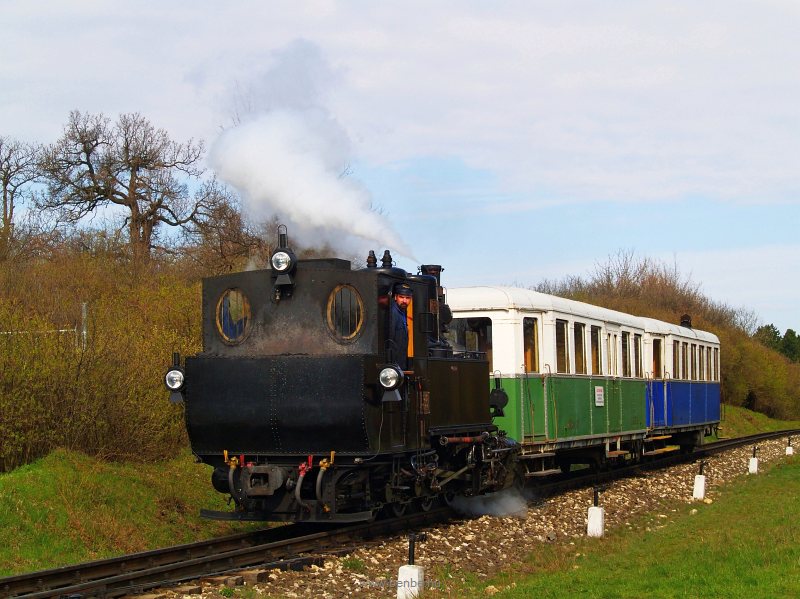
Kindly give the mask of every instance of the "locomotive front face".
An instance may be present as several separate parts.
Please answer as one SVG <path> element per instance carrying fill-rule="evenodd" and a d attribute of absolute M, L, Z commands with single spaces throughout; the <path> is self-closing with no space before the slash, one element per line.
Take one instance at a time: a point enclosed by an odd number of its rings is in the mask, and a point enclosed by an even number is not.
<path fill-rule="evenodd" d="M 203 294 L 203 353 L 186 361 L 186 419 L 193 450 L 197 455 L 220 455 L 225 450 L 249 455 L 300 454 L 336 452 L 368 453 L 371 443 L 367 430 L 368 409 L 372 391 L 377 361 L 378 333 L 377 321 L 378 303 L 377 277 L 372 272 L 351 271 L 349 262 L 341 260 L 304 261 L 293 275 L 290 295 L 286 289 L 277 297 L 274 271 L 263 270 L 238 273 L 204 280 Z"/>

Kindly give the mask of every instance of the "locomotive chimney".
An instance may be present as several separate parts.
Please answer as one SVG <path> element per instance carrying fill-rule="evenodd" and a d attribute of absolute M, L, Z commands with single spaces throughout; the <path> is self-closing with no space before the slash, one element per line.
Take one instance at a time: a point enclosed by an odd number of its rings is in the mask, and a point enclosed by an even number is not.
<path fill-rule="evenodd" d="M 681 316 L 680 322 L 681 326 L 688 328 L 692 328 L 692 320 L 690 315 L 689 314 L 685 314 Z"/>

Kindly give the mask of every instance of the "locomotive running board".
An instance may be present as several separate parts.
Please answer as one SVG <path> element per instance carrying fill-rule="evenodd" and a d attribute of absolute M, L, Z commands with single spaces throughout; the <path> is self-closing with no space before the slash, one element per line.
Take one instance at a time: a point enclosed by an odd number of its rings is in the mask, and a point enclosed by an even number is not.
<path fill-rule="evenodd" d="M 200 509 L 200 516 L 205 519 L 228 521 L 281 521 L 275 519 L 275 513 L 259 512 L 228 512 L 204 509 Z M 371 520 L 374 515 L 373 511 L 368 510 L 361 512 L 337 514 L 329 518 L 318 518 L 296 519 L 297 522 L 318 523 L 342 523 L 361 522 Z"/>
<path fill-rule="evenodd" d="M 268 514 L 264 512 L 228 512 L 205 509 L 200 509 L 200 517 L 213 520 L 234 521 L 263 521 L 267 519 Z"/>

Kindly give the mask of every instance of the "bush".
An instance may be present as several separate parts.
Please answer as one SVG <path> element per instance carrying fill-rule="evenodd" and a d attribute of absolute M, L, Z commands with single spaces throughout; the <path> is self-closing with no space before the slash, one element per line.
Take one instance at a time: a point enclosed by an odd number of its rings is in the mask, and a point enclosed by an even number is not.
<path fill-rule="evenodd" d="M 154 270 L 136 273 L 102 260 L 81 256 L 35 265 L 16 276 L 3 272 L 6 294 L 0 298 L 0 410 L 0 471 L 8 470 L 62 447 L 110 459 L 153 460 L 175 453 L 186 442 L 181 412 L 169 403 L 161 378 L 170 363 L 172 352 L 194 353 L 200 350 L 200 286 Z M 82 334 L 81 303 L 75 298 L 85 298 L 88 305 L 85 342 Z"/>

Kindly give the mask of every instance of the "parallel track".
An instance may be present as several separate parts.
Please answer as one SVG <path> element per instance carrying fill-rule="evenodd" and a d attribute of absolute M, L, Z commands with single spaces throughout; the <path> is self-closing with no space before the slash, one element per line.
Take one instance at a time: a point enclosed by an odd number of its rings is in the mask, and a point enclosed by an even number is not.
<path fill-rule="evenodd" d="M 335 552 L 363 544 L 371 539 L 450 520 L 455 516 L 450 508 L 443 507 L 391 519 L 323 529 L 306 524 L 295 524 L 119 557 L 76 565 L 8 577 L 0 579 L 0 596 L 33 599 L 52 597 L 115 597 L 166 585 L 254 566 L 263 568 L 299 566 L 312 560 L 314 554 Z M 668 455 L 654 461 L 627 466 L 606 472 L 578 472 L 550 483 L 536 485 L 537 496 L 550 496 L 570 489 L 608 483 L 612 480 L 680 463 L 690 462 L 705 456 L 775 438 L 800 435 L 800 428 L 723 440 L 698 447 L 693 454 Z"/>

